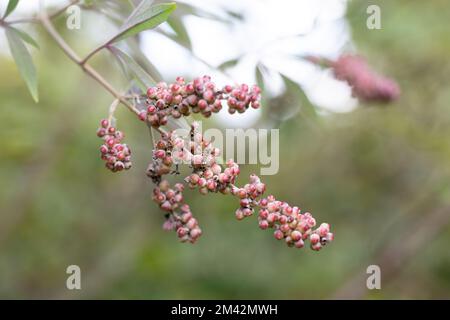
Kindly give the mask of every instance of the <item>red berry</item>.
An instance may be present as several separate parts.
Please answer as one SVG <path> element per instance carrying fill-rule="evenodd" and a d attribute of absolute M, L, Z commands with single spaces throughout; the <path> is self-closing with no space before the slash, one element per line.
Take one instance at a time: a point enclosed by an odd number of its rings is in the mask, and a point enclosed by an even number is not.
<path fill-rule="evenodd" d="M 109 126 L 109 121 L 106 119 L 102 119 L 100 123 L 101 125 L 101 127 L 106 128 Z"/>
<path fill-rule="evenodd" d="M 147 117 L 147 112 L 145 111 L 141 111 L 138 116 L 141 121 L 145 121 Z"/>

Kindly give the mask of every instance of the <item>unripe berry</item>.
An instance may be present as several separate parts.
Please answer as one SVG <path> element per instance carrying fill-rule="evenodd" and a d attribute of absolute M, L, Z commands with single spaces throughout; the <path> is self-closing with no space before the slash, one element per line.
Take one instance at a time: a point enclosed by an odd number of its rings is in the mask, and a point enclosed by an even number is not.
<path fill-rule="evenodd" d="M 243 198 L 245 199 L 241 199 L 240 202 L 240 206 L 243 207 L 248 207 L 250 204 L 250 200 L 247 198 Z"/>
<path fill-rule="evenodd" d="M 145 111 L 141 111 L 138 116 L 141 121 L 145 121 L 147 118 L 147 112 Z"/>
<path fill-rule="evenodd" d="M 197 226 L 197 220 L 195 218 L 191 218 L 186 224 L 186 227 L 190 229 L 192 229 Z"/>
<path fill-rule="evenodd" d="M 151 115 L 155 113 L 157 110 L 155 106 L 154 105 L 150 105 L 147 109 L 148 114 L 152 114 Z"/>
<path fill-rule="evenodd" d="M 255 109 L 256 109 L 260 108 L 260 104 L 259 101 L 255 101 L 251 103 L 251 107 Z"/>
<path fill-rule="evenodd" d="M 210 180 L 207 184 L 207 188 L 211 191 L 214 191 L 216 187 L 216 183 L 215 182 L 211 180 L 211 182 Z"/>
<path fill-rule="evenodd" d="M 330 232 L 326 235 L 326 238 L 328 242 L 332 242 L 334 239 L 334 234 Z"/>
<path fill-rule="evenodd" d="M 267 210 L 263 209 L 262 208 L 259 212 L 259 217 L 262 219 L 267 219 L 269 214 Z"/>
<path fill-rule="evenodd" d="M 201 187 L 204 187 L 205 186 L 207 182 L 206 183 L 206 179 L 202 178 L 201 177 L 198 181 L 198 185 Z"/>
<path fill-rule="evenodd" d="M 237 209 L 235 212 L 235 216 L 237 220 L 241 220 L 244 219 L 245 216 L 244 215 L 241 209 Z"/>
<path fill-rule="evenodd" d="M 304 246 L 304 241 L 301 239 L 297 241 L 294 243 L 294 246 L 297 248 L 303 248 Z"/>
<path fill-rule="evenodd" d="M 278 240 L 280 240 L 284 238 L 284 235 L 282 231 L 278 230 L 277 229 L 274 233 L 274 237 Z"/>
<path fill-rule="evenodd" d="M 181 227 L 177 229 L 177 234 L 179 238 L 181 238 L 187 235 L 188 231 L 188 229 L 183 227 Z"/>
<path fill-rule="evenodd" d="M 109 121 L 106 119 L 102 119 L 100 123 L 101 127 L 103 128 L 107 128 L 109 125 Z"/>
<path fill-rule="evenodd" d="M 287 224 L 281 224 L 280 229 L 283 233 L 285 233 L 289 231 L 290 229 L 289 225 Z"/>
<path fill-rule="evenodd" d="M 115 140 L 112 138 L 110 138 L 106 140 L 106 144 L 110 147 L 113 147 L 115 143 Z"/>
<path fill-rule="evenodd" d="M 195 228 L 190 231 L 190 235 L 193 240 L 195 240 L 201 236 L 202 232 L 200 228 L 197 227 Z"/>
<path fill-rule="evenodd" d="M 249 208 L 242 208 L 242 211 L 245 217 L 248 217 L 252 215 L 253 214 L 253 210 Z"/>
<path fill-rule="evenodd" d="M 201 100 L 198 101 L 198 106 L 200 110 L 205 110 L 207 108 L 208 104 L 206 100 L 201 99 Z"/>
<path fill-rule="evenodd" d="M 172 206 L 170 202 L 168 201 L 164 201 L 160 206 L 162 210 L 166 211 L 170 211 L 172 210 Z"/>
<path fill-rule="evenodd" d="M 168 191 L 170 187 L 170 185 L 168 181 L 166 180 L 162 180 L 159 184 L 158 186 L 160 191 L 164 193 Z"/>
<path fill-rule="evenodd" d="M 295 242 L 301 239 L 302 238 L 302 234 L 299 231 L 295 230 L 293 231 L 292 231 L 290 235 L 293 241 Z"/>
<path fill-rule="evenodd" d="M 320 236 L 318 234 L 314 233 L 310 235 L 310 241 L 312 245 L 316 244 L 320 242 Z"/>
<path fill-rule="evenodd" d="M 194 92 L 194 87 L 192 83 L 190 83 L 185 86 L 185 90 L 187 94 L 190 94 Z"/>
<path fill-rule="evenodd" d="M 155 158 L 162 159 L 164 158 L 166 154 L 164 150 L 156 150 L 154 153 Z"/>
<path fill-rule="evenodd" d="M 269 226 L 269 224 L 267 220 L 263 220 L 259 221 L 259 227 L 264 230 L 268 228 Z"/>
<path fill-rule="evenodd" d="M 105 128 L 101 128 L 97 130 L 97 136 L 100 137 L 104 137 L 106 133 L 106 129 Z"/>
<path fill-rule="evenodd" d="M 329 224 L 325 223 L 322 223 L 317 230 L 318 233 L 320 237 L 325 237 L 328 233 L 330 230 L 330 228 Z"/>

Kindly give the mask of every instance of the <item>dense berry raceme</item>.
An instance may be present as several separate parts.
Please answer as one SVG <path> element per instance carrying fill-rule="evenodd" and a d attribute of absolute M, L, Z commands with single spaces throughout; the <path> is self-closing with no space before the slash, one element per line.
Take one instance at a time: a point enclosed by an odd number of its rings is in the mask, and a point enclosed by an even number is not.
<path fill-rule="evenodd" d="M 328 224 L 324 223 L 314 230 L 316 222 L 310 213 L 300 213 L 299 207 L 291 207 L 287 203 L 276 200 L 273 196 L 262 198 L 267 186 L 254 174 L 250 175 L 250 181 L 242 187 L 235 186 L 240 172 L 239 165 L 231 159 L 222 165 L 219 150 L 199 132 L 199 123 L 193 122 L 183 137 L 177 130 L 167 132 L 158 127 L 165 125 L 170 117 L 177 118 L 188 115 L 192 112 L 208 117 L 222 108 L 222 102 L 226 102 L 230 113 L 242 113 L 250 107 L 259 109 L 260 89 L 256 86 L 250 87 L 244 84 L 235 86 L 227 85 L 221 89 L 217 88 L 207 75 L 187 83 L 180 77 L 172 84 L 161 83 L 147 90 L 146 109 L 139 114 L 139 118 L 155 127 L 161 136 L 154 144 L 151 161 L 147 169 L 147 175 L 155 185 L 152 195 L 153 199 L 166 214 L 163 229 L 176 231 L 180 241 L 193 243 L 203 234 L 199 226 L 183 196 L 184 184 L 176 183 L 172 186 L 163 176 L 180 173 L 178 167 L 180 163 L 188 164 L 192 171 L 183 181 L 188 187 L 199 190 L 202 195 L 213 193 L 231 194 L 239 199 L 239 207 L 234 213 L 238 220 L 251 216 L 257 211 L 259 212 L 258 220 L 260 229 L 274 228 L 275 238 L 285 240 L 288 246 L 300 248 L 304 246 L 304 241 L 309 240 L 312 250 L 319 250 L 334 239 Z M 129 147 L 120 143 L 124 135 L 112 126 L 108 120 L 102 120 L 98 134 L 106 143 L 101 147 L 102 157 L 106 162 L 107 167 L 114 172 L 131 167 Z"/>
<path fill-rule="evenodd" d="M 341 56 L 335 61 L 330 64 L 337 79 L 346 81 L 352 88 L 353 95 L 359 99 L 366 102 L 389 102 L 397 99 L 400 94 L 400 90 L 396 82 L 390 79 L 377 74 L 372 70 L 370 68 L 364 58 L 354 55 L 346 54 Z"/>
<path fill-rule="evenodd" d="M 121 142 L 124 137 L 123 133 L 110 124 L 110 121 L 103 119 L 100 123 L 100 127 L 97 131 L 97 136 L 104 140 L 104 144 L 102 144 L 100 148 L 101 156 L 102 160 L 106 161 L 105 165 L 108 169 L 114 172 L 125 170 L 131 168 L 131 152 L 129 148 L 126 144 L 122 144 Z"/>
<path fill-rule="evenodd" d="M 173 165 L 183 159 L 187 159 L 190 155 L 184 151 L 184 140 L 173 132 L 169 132 L 167 133 L 163 133 L 160 138 L 156 143 L 154 147 L 152 161 L 149 165 L 147 169 L 147 176 L 151 178 L 154 183 L 159 183 L 162 176 L 177 171 L 173 171 Z"/>
<path fill-rule="evenodd" d="M 232 190 L 232 194 L 236 196 L 240 199 L 240 208 L 236 209 L 235 215 L 238 220 L 242 220 L 246 217 L 253 215 L 254 211 L 254 207 L 259 205 L 257 199 L 265 192 L 266 188 L 265 184 L 261 182 L 258 176 L 252 174 L 250 177 L 250 183 L 245 185 L 241 188 L 234 186 Z"/>
<path fill-rule="evenodd" d="M 167 212 L 166 219 L 163 225 L 164 230 L 175 230 L 181 242 L 189 242 L 193 243 L 201 236 L 202 232 L 197 221 L 193 216 L 188 205 L 183 202 L 183 197 L 182 193 L 184 189 L 184 185 L 180 183 L 175 184 L 173 188 L 170 188 L 170 183 L 166 180 L 162 180 L 153 191 L 153 200 L 159 205 L 162 210 Z"/>
<path fill-rule="evenodd" d="M 224 194 L 230 193 L 233 183 L 240 172 L 239 167 L 233 160 L 228 160 L 224 169 L 218 162 L 220 154 L 220 150 L 212 145 L 211 142 L 206 140 L 201 133 L 198 132 L 198 125 L 195 121 L 191 127 L 189 144 L 187 152 L 188 152 L 189 156 L 183 159 L 190 159 L 190 165 L 193 170 L 192 174 L 185 178 L 190 188 L 198 188 L 200 193 L 204 195 L 210 192 L 220 192 Z"/>
<path fill-rule="evenodd" d="M 270 228 L 274 228 L 274 237 L 279 240 L 284 239 L 288 246 L 299 248 L 303 248 L 306 240 L 309 240 L 311 248 L 316 251 L 320 250 L 323 246 L 330 242 L 334 239 L 334 235 L 330 231 L 330 226 L 326 223 L 322 223 L 317 229 L 313 229 L 316 225 L 316 221 L 309 212 L 301 214 L 299 208 L 295 206 L 291 207 L 288 203 L 276 200 L 274 196 L 269 196 L 260 200 L 259 204 L 260 208 L 258 217 L 259 223 L 259 227 L 264 230 Z"/>
<path fill-rule="evenodd" d="M 165 230 L 175 228 L 180 229 L 177 233 L 182 241 L 196 241 L 196 235 L 202 232 L 193 231 L 194 238 L 191 235 L 192 229 L 197 227 L 196 219 L 188 225 L 183 225 L 184 220 L 174 213 L 180 206 L 183 200 L 181 193 L 183 189 L 178 183 L 174 189 L 170 189 L 166 181 L 159 182 L 162 176 L 171 172 L 173 164 L 180 161 L 188 162 L 193 172 L 184 179 L 190 188 L 198 188 L 201 194 L 206 195 L 211 192 L 235 195 L 239 200 L 239 207 L 235 213 L 236 219 L 241 220 L 254 214 L 255 210 L 259 210 L 259 228 L 264 229 L 273 228 L 275 237 L 280 240 L 284 239 L 288 246 L 302 248 L 308 239 L 312 249 L 318 251 L 326 244 L 332 241 L 333 237 L 328 224 L 324 223 L 314 230 L 316 222 L 310 213 L 300 213 L 299 207 L 292 207 L 286 203 L 277 200 L 272 196 L 260 200 L 266 189 L 266 186 L 257 175 L 251 174 L 249 182 L 242 187 L 237 187 L 235 183 L 240 172 L 239 165 L 230 159 L 223 166 L 218 163 L 219 151 L 197 131 L 198 125 L 193 122 L 187 143 L 173 131 L 162 135 L 160 140 L 156 143 L 153 160 L 149 167 L 147 174 L 160 185 L 154 191 L 154 199 L 160 206 L 162 210 L 170 212 L 164 225 Z M 190 210 L 186 209 L 189 218 L 191 216 Z"/>
<path fill-rule="evenodd" d="M 396 100 L 400 95 L 400 89 L 397 83 L 393 80 L 378 74 L 372 70 L 363 57 L 357 55 L 347 54 L 342 54 L 337 60 L 333 61 L 312 56 L 307 59 L 316 64 L 332 68 L 335 77 L 340 80 L 346 81 L 351 87 L 353 96 L 364 102 L 376 102 L 387 103 Z"/>
<path fill-rule="evenodd" d="M 227 85 L 222 88 L 218 88 L 211 80 L 210 76 L 203 76 L 186 83 L 182 77 L 178 77 L 175 83 L 169 84 L 162 82 L 155 87 L 148 88 L 147 93 L 147 102 L 146 109 L 139 114 L 139 118 L 144 121 L 148 121 L 153 127 L 157 128 L 167 124 L 169 117 L 178 118 L 183 116 L 187 116 L 191 113 L 199 113 L 206 117 L 218 112 L 222 109 L 222 102 L 226 102 L 229 112 L 233 113 L 237 112 L 242 113 L 251 107 L 256 109 L 260 107 L 260 89 L 256 86 L 251 87 L 245 84 L 237 85 Z"/>

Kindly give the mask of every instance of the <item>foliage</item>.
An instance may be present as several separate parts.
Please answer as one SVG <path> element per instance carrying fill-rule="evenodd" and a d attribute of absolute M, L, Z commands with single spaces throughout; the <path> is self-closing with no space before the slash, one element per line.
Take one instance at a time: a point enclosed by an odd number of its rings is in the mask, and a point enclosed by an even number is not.
<path fill-rule="evenodd" d="M 402 84 L 402 98 L 388 108 L 362 108 L 348 114 L 316 117 L 317 107 L 306 101 L 312 108 L 313 126 L 304 126 L 305 117 L 283 117 L 281 139 L 286 147 L 281 150 L 282 166 L 279 176 L 266 179 L 274 193 L 282 194 L 288 202 L 297 203 L 321 213 L 323 219 L 331 221 L 339 236 L 332 249 L 318 255 L 308 252 L 298 254 L 282 249 L 264 234 L 255 232 L 253 223 L 246 220 L 237 225 L 228 216 L 235 206 L 222 197 L 202 198 L 187 193 L 186 197 L 209 231 L 195 247 L 181 246 L 158 229 L 164 220 L 148 202 L 148 183 L 140 179 L 148 158 L 148 134 L 118 108 L 122 129 L 127 131 L 127 142 L 138 147 L 133 164 L 138 170 L 130 171 L 128 176 L 112 176 L 98 169 L 102 163 L 91 155 L 97 152 L 97 142 L 91 133 L 111 98 L 88 80 L 57 51 L 47 37 L 40 37 L 39 46 L 46 49 L 46 54 L 37 54 L 34 58 L 39 65 L 41 83 L 39 108 L 30 104 L 12 64 L 4 57 L 0 57 L 0 91 L 2 126 L 0 136 L 2 141 L 0 246 L 1 297 L 10 298 L 291 298 L 330 298 L 353 277 L 365 274 L 366 265 L 379 263 L 388 269 L 391 261 L 380 259 L 379 252 L 399 244 L 406 244 L 421 229 L 411 228 L 419 221 L 424 227 L 434 220 L 427 218 L 448 205 L 449 154 L 447 106 L 450 98 L 445 87 L 448 77 L 448 32 L 446 10 L 436 10 L 436 5 L 445 8 L 445 0 L 431 4 L 421 1 L 378 2 L 385 14 L 382 31 L 369 31 L 364 28 L 365 8 L 370 1 L 351 2 L 348 15 L 357 47 L 378 70 L 386 70 Z M 449 296 L 448 226 L 442 222 L 441 233 L 431 234 L 425 245 L 413 252 L 410 259 L 383 281 L 383 290 L 379 292 L 363 292 L 362 298 L 441 298 Z M 62 271 L 75 261 L 80 264 L 86 277 L 82 292 L 67 292 L 64 286 L 66 274 Z M 114 46 L 133 60 L 155 80 L 160 80 L 132 47 L 136 40 L 129 38 Z M 99 55 L 95 63 L 112 82 L 128 87 L 111 66 L 111 55 Z M 271 97 L 265 97 L 263 119 L 269 121 L 278 115 Z M 169 35 L 174 39 L 187 46 L 186 33 L 180 31 Z M 286 101 L 300 100 L 301 88 L 292 84 L 298 94 L 288 95 Z M 92 6 L 108 5 L 113 1 L 92 1 Z M 128 67 L 129 77 L 141 79 L 137 72 Z M 71 43 L 80 40 L 70 34 L 64 34 Z M 242 175 L 248 175 L 254 168 L 242 167 Z M 168 19 L 176 18 L 181 3 Z M 64 28 L 55 21 L 57 29 L 63 34 Z M 160 28 L 149 32 L 164 33 Z"/>

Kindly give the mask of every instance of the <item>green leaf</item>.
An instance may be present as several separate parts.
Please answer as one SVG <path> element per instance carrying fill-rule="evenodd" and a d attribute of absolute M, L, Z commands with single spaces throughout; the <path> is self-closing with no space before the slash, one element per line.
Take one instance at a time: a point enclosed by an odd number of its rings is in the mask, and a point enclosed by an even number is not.
<path fill-rule="evenodd" d="M 29 35 L 25 32 L 21 30 L 11 27 L 8 28 L 15 30 L 19 36 L 20 36 L 22 40 L 38 49 L 40 49 L 40 48 L 37 42 Z"/>
<path fill-rule="evenodd" d="M 192 50 L 192 46 L 189 35 L 182 21 L 181 22 L 181 17 L 173 15 L 167 19 L 167 22 L 176 34 L 175 36 L 173 35 L 166 35 L 169 37 L 180 44 L 184 47 L 189 48 L 187 49 Z"/>
<path fill-rule="evenodd" d="M 262 91 L 263 93 L 265 90 L 265 83 L 263 73 L 265 66 L 259 63 L 258 64 L 256 67 L 255 72 L 256 82 Z"/>
<path fill-rule="evenodd" d="M 135 35 L 142 31 L 154 28 L 160 24 L 166 21 L 172 11 L 174 11 L 176 7 L 176 3 L 164 3 L 152 6 L 151 5 L 152 1 L 144 0 L 136 8 L 129 17 L 125 23 L 120 29 L 118 34 L 111 39 L 108 44 L 116 42 Z"/>
<path fill-rule="evenodd" d="M 231 68 L 237 65 L 240 60 L 241 59 L 238 58 L 234 59 L 228 60 L 222 63 L 217 67 L 218 69 L 223 71 L 227 69 Z M 255 71 L 258 72 L 258 70 Z"/>
<path fill-rule="evenodd" d="M 8 40 L 10 50 L 18 68 L 19 72 L 21 76 L 25 81 L 32 96 L 35 102 L 38 102 L 39 98 L 38 99 L 37 77 L 36 70 L 34 65 L 30 54 L 21 38 L 20 34 L 14 29 L 10 28 L 6 28 L 5 32 Z"/>
<path fill-rule="evenodd" d="M 5 13 L 3 17 L 3 19 L 5 18 L 14 11 L 18 4 L 19 0 L 9 0 Z"/>
<path fill-rule="evenodd" d="M 317 117 L 316 109 L 304 92 L 300 85 L 286 76 L 280 73 L 286 87 L 286 91 L 282 98 L 284 102 L 284 113 L 286 113 L 282 116 L 286 119 L 291 117 L 296 114 L 298 110 L 303 118 L 313 119 Z"/>
<path fill-rule="evenodd" d="M 116 58 L 121 63 L 122 67 L 126 73 L 130 74 L 142 85 L 142 89 L 146 89 L 155 85 L 156 81 L 137 63 L 134 59 L 124 52 L 116 47 L 111 46 L 109 49 Z"/>
<path fill-rule="evenodd" d="M 133 55 L 132 55 L 135 60 L 152 78 L 153 79 L 157 81 L 162 81 L 163 78 L 154 64 L 149 61 L 149 60 L 142 51 L 139 46 L 139 41 L 134 36 L 133 38 L 129 38 L 127 39 L 127 43 Z"/>

